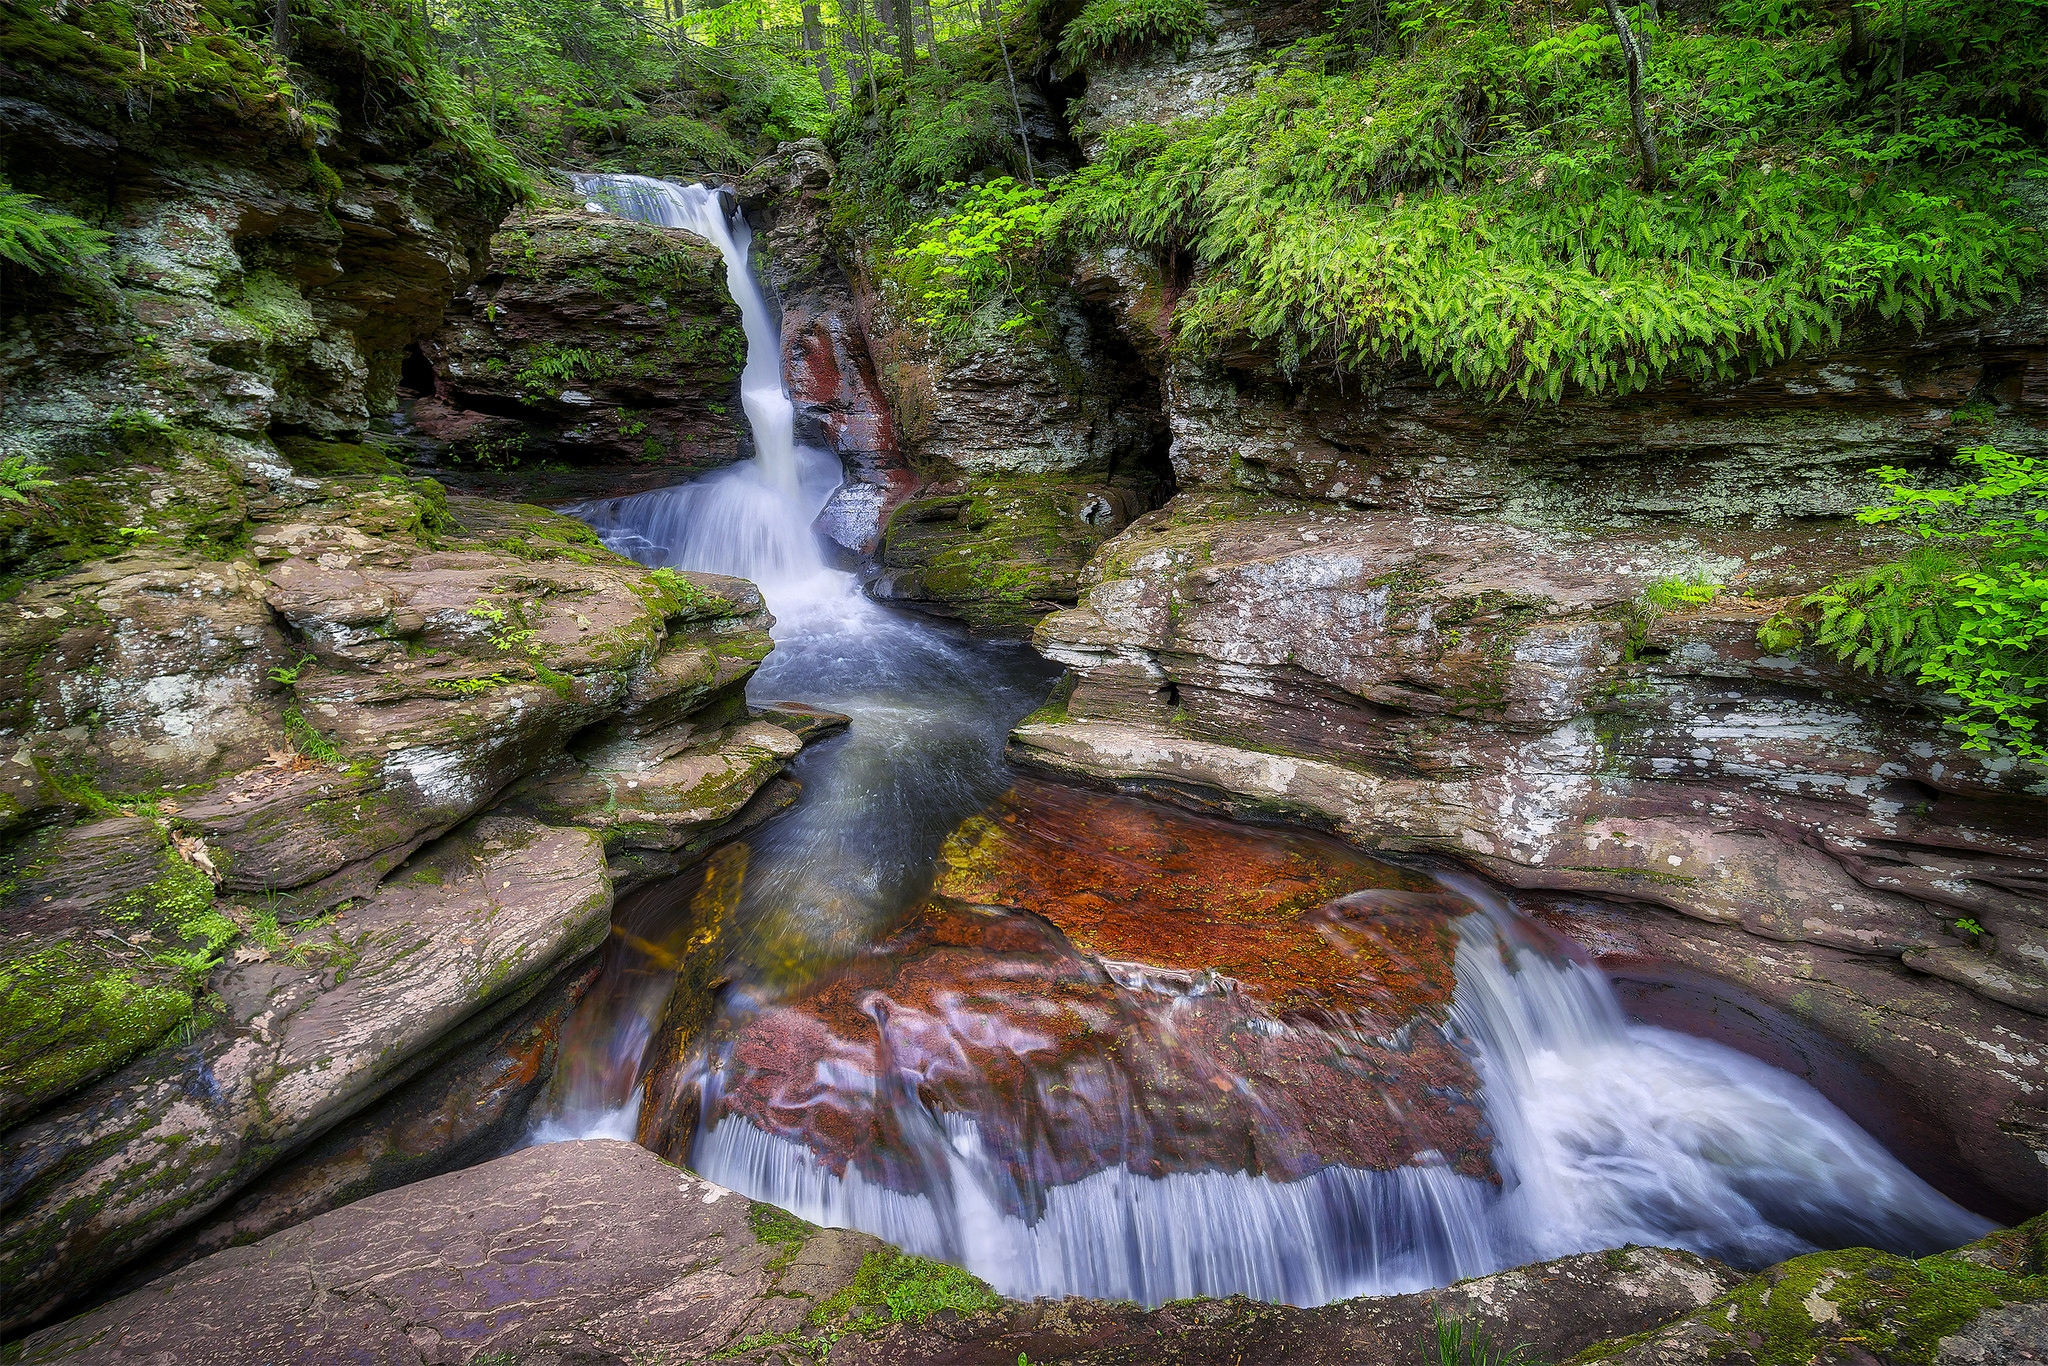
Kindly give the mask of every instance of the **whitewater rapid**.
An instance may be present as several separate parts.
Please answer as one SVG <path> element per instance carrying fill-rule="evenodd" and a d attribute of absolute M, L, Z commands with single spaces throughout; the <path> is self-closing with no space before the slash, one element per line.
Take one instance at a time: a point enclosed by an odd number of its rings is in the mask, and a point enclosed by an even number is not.
<path fill-rule="evenodd" d="M 1918 1255 L 1967 1242 L 1992 1226 L 1929 1188 L 1806 1083 L 1727 1047 L 1627 1021 L 1603 973 L 1560 952 L 1481 886 L 1457 884 L 1473 912 L 1459 920 L 1454 1001 L 1446 1029 L 1474 1058 L 1499 1183 L 1455 1173 L 1433 1152 L 1388 1173 L 1330 1167 L 1296 1182 L 1216 1170 L 1143 1177 L 1120 1165 L 1046 1191 L 1042 1215 L 1030 1221 L 1002 1211 L 1003 1161 L 959 1115 L 903 1115 L 905 1124 L 937 1125 L 943 1157 L 919 1192 L 898 1191 L 825 1169 L 806 1149 L 731 1117 L 699 1130 L 691 1160 L 701 1175 L 823 1225 L 864 1229 L 912 1251 L 960 1263 L 1012 1297 L 1079 1295 L 1150 1303 L 1231 1293 L 1302 1304 L 1416 1289 L 1535 1260 L 1633 1243 L 1682 1247 L 1743 1265 L 1760 1265 L 1821 1246 L 1869 1244 Z M 745 895 L 758 916 L 841 955 L 859 951 L 913 899 L 943 833 L 1003 790 L 1001 736 L 1045 686 L 1011 648 L 960 639 L 867 600 L 853 576 L 826 565 L 810 525 L 842 477 L 832 455 L 795 444 L 774 316 L 748 266 L 749 229 L 714 191 L 630 177 L 581 177 L 578 188 L 619 212 L 696 232 L 722 249 L 750 343 L 743 392 L 756 443 L 756 459 L 681 487 L 574 508 L 610 545 L 644 562 L 753 578 L 774 612 L 777 648 L 748 690 L 760 702 L 795 696 L 852 714 L 850 734 L 799 760 L 805 800 L 758 837 Z M 602 1084 L 569 1085 L 535 1137 L 631 1136 L 639 1097 L 628 1091 L 660 1002 L 610 1021 Z M 704 1120 L 715 1120 L 720 1062 L 705 1060 Z"/>

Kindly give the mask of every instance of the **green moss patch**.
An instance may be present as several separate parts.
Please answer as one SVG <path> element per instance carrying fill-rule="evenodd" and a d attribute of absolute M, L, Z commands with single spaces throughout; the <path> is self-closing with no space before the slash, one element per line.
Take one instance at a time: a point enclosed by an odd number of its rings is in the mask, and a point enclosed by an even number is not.
<path fill-rule="evenodd" d="M 878 1331 L 894 1323 L 921 1323 L 943 1309 L 967 1315 L 1000 1307 L 1003 1301 L 986 1283 L 959 1268 L 885 1247 L 867 1255 L 850 1283 L 820 1303 L 810 1314 L 811 1325 L 863 1332 Z"/>
<path fill-rule="evenodd" d="M 66 1092 L 85 1081 L 109 1071 L 160 1040 L 193 1011 L 191 992 L 112 964 L 104 955 L 63 942 L 41 950 L 0 964 L 0 1092 L 17 1105 L 32 1106 Z"/>

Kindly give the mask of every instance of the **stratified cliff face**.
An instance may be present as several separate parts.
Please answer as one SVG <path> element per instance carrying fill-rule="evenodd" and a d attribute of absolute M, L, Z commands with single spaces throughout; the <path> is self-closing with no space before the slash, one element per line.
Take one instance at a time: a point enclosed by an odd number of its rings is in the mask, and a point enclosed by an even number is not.
<path fill-rule="evenodd" d="M 1178 497 L 1119 531 L 1088 562 L 1077 605 L 1042 620 L 1034 641 L 1071 671 L 1065 703 L 1015 731 L 1012 757 L 1056 773 L 1320 822 L 1363 845 L 1484 872 L 1638 980 L 1645 1005 L 1784 1060 L 1786 1030 L 1842 1046 L 1863 1080 L 1812 1078 L 1847 1102 L 1874 1077 L 1900 1101 L 1911 1146 L 1968 1198 L 2012 1213 L 2048 1205 L 2048 778 L 2004 755 L 1961 751 L 1937 694 L 1850 669 L 1811 648 L 1772 653 L 1758 641 L 1759 626 L 1839 575 L 1897 557 L 1902 543 L 1850 516 L 1878 498 L 1872 466 L 1939 467 L 1962 445 L 2048 451 L 2048 315 L 2037 298 L 1998 314 L 1913 332 L 1873 327 L 1832 349 L 1720 385 L 1666 383 L 1619 401 L 1574 394 L 1551 406 L 1496 405 L 1394 361 L 1364 373 L 1284 375 L 1270 356 L 1201 357 L 1167 341 L 1177 281 L 1157 263 L 1123 252 L 1079 263 L 1075 279 L 1158 377 Z M 1176 115 L 1229 91 L 1231 74 L 1271 39 L 1220 5 L 1213 40 L 1091 76 L 1079 130 Z M 1752 1007 L 1781 1021 L 1747 1033 L 1727 1021 Z"/>
<path fill-rule="evenodd" d="M 0 1138 L 0 1333 L 13 1334 L 228 1209 L 186 1252 L 257 1237 L 344 1200 L 432 1173 L 511 1140 L 552 1064 L 555 1032 L 607 931 L 614 890 L 700 855 L 792 758 L 815 723 L 749 714 L 741 690 L 771 646 L 761 597 L 744 581 L 649 572 L 605 550 L 587 527 L 537 508 L 453 497 L 362 442 L 398 388 L 407 347 L 436 331 L 513 193 L 377 55 L 309 18 L 287 84 L 196 10 L 143 38 L 151 70 L 213 73 L 163 87 L 79 18 L 10 8 L 0 38 L 0 154 L 11 182 L 112 232 L 103 271 L 61 279 L 8 271 L 0 331 L 0 449 L 46 468 L 50 483 L 0 510 Z M 720 327 L 731 302 L 705 283 L 701 308 Z M 683 243 L 680 271 L 703 274 L 700 244 Z"/>

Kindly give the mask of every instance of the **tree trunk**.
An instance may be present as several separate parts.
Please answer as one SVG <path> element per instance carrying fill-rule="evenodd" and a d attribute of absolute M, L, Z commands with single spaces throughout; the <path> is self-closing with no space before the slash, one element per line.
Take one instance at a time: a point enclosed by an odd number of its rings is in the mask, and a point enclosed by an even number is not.
<path fill-rule="evenodd" d="M 1027 173 L 1027 183 L 1035 190 L 1035 171 L 1029 147 L 1029 137 L 1022 114 L 1014 73 L 1003 30 L 1000 0 L 996 0 L 994 26 L 1003 58 L 1017 123 L 1017 130 L 1024 153 Z"/>
<path fill-rule="evenodd" d="M 899 52 L 903 75 L 907 78 L 913 73 L 916 60 L 916 46 L 913 7 L 914 0 L 897 0 L 894 5 Z"/>
<path fill-rule="evenodd" d="M 1893 131 L 1895 136 L 1902 134 L 1905 96 L 1904 84 L 1907 64 L 1908 20 L 1908 0 L 1899 0 L 1899 21 L 1900 29 L 1894 78 L 1895 89 Z"/>
<path fill-rule="evenodd" d="M 1851 0 L 1848 12 L 1850 31 L 1850 41 L 1847 53 L 1847 65 L 1860 66 L 1868 57 L 1870 48 L 1867 17 L 1860 0 Z"/>
<path fill-rule="evenodd" d="M 1606 6 L 1622 47 L 1627 71 L 1628 91 L 1634 135 L 1644 169 L 1646 186 L 1654 186 L 1660 178 L 1659 158 L 1656 136 L 1647 112 L 1643 91 L 1647 63 L 1644 50 L 1633 30 L 1619 0 L 1606 0 Z"/>
<path fill-rule="evenodd" d="M 869 88 L 872 108 L 879 112 L 879 96 L 875 78 L 872 45 L 869 38 L 867 14 L 864 0 L 852 0 L 854 14 L 856 18 L 861 57 L 861 65 Z"/>
<path fill-rule="evenodd" d="M 801 7 L 804 47 L 812 53 L 820 85 L 829 110 L 836 110 L 838 106 L 836 83 L 830 60 L 826 54 L 820 0 L 805 0 Z"/>
<path fill-rule="evenodd" d="M 286 55 L 289 50 L 290 27 L 289 0 L 274 0 L 271 27 L 271 38 L 273 50 L 281 56 Z"/>

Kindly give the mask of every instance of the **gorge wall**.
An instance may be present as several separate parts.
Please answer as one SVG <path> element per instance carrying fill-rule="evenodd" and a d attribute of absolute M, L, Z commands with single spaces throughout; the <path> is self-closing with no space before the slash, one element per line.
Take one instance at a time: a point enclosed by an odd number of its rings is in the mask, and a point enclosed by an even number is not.
<path fill-rule="evenodd" d="M 2048 1204 L 2048 780 L 2005 754 L 1961 750 L 1937 693 L 1845 666 L 1811 645 L 1760 644 L 1759 629 L 1838 577 L 1897 557 L 1907 539 L 1851 516 L 1878 497 L 1872 467 L 1938 468 L 1962 445 L 2048 450 L 2048 314 L 2040 299 L 1924 330 L 1869 325 L 1831 348 L 1717 383 L 1669 381 L 1628 397 L 1504 404 L 1436 383 L 1416 364 L 1287 373 L 1270 354 L 1203 355 L 1173 338 L 1188 266 L 1120 248 L 1079 254 L 1053 288 L 1052 324 L 941 340 L 911 317 L 869 237 L 822 225 L 828 164 L 809 151 L 802 195 L 775 191 L 797 172 L 769 165 L 750 192 L 810 261 L 846 285 L 789 316 L 831 315 L 836 338 L 857 333 L 892 417 L 897 451 L 922 483 L 890 512 L 870 570 L 875 594 L 1032 637 L 1069 674 L 1052 704 L 1013 733 L 1011 758 L 1036 770 L 1256 817 L 1311 822 L 1384 854 L 1485 875 L 1629 982 L 1643 1017 L 1717 1035 L 1808 1077 L 1959 1199 L 2009 1218 Z M 1073 111 L 1083 147 L 1110 127 L 1198 114 L 1247 86 L 1259 58 L 1305 32 L 1313 16 L 1211 5 L 1211 37 L 1089 70 Z"/>
<path fill-rule="evenodd" d="M 6 455 L 43 469 L 47 481 L 0 513 L 0 1098 L 0 1333 L 12 1334 L 153 1263 L 156 1270 L 503 1149 L 550 1081 L 561 1021 L 592 978 L 616 892 L 672 872 L 795 794 L 778 775 L 821 718 L 747 709 L 743 685 L 771 647 L 760 594 L 740 580 L 647 571 L 605 549 L 585 525 L 534 506 L 460 496 L 403 470 L 377 423 L 436 336 L 492 378 L 521 353 L 521 266 L 486 275 L 487 244 L 517 187 L 390 59 L 313 15 L 303 18 L 287 83 L 206 14 L 187 9 L 175 34 L 144 34 L 145 67 L 114 35 L 11 8 L 0 75 L 0 156 L 15 186 L 108 227 L 103 265 L 62 276 L 8 269 L 0 344 L 0 424 Z M 646 229 L 610 264 L 642 271 L 650 233 L 674 306 L 649 349 L 666 390 L 599 393 L 614 404 L 687 400 L 686 439 L 727 459 L 741 424 L 710 401 L 739 343 L 714 251 L 691 237 Z M 654 307 L 601 281 L 545 307 L 635 321 Z M 505 341 L 444 310 L 479 278 L 504 302 Z M 541 257 L 563 212 L 538 209 L 514 224 Z M 210 85 L 176 66 L 196 50 L 227 63 Z"/>

